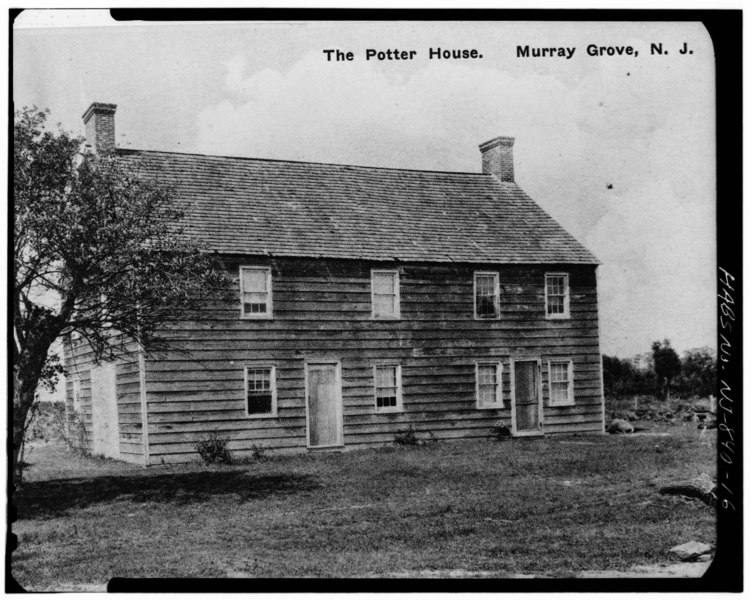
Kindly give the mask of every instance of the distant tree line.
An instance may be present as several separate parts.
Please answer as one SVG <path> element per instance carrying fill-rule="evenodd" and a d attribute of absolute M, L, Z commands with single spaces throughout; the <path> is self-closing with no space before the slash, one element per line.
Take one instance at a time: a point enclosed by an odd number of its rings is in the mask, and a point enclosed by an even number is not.
<path fill-rule="evenodd" d="M 671 346 L 669 340 L 653 342 L 651 352 L 626 359 L 603 355 L 603 367 L 604 389 L 606 396 L 616 398 L 639 395 L 654 395 L 669 401 L 671 395 L 683 398 L 698 397 L 706 397 L 716 393 L 717 369 L 717 360 L 715 351 L 708 347 L 697 348 L 686 351 L 682 358 Z"/>

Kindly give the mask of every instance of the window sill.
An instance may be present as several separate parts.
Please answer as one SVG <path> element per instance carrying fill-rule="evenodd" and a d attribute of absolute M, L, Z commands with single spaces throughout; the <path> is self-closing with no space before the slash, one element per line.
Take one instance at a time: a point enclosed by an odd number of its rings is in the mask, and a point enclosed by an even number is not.
<path fill-rule="evenodd" d="M 376 408 L 375 411 L 376 414 L 395 414 L 402 413 L 403 409 L 399 407 L 395 407 L 397 408 Z"/>
<path fill-rule="evenodd" d="M 569 314 L 562 314 L 560 315 L 546 315 L 546 320 L 570 320 L 570 317 L 571 318 Z"/>
<path fill-rule="evenodd" d="M 473 320 L 482 321 L 496 321 L 501 319 L 501 315 L 493 316 L 479 316 L 475 315 Z"/>
<path fill-rule="evenodd" d="M 253 321 L 262 320 L 273 320 L 275 316 L 271 315 L 251 316 L 245 315 L 241 315 L 240 319 L 243 320 Z"/>
<path fill-rule="evenodd" d="M 572 402 L 562 403 L 554 403 L 556 404 L 549 403 L 546 408 L 557 408 L 568 407 L 572 407 L 576 405 L 575 402 L 571 401 Z"/>
<path fill-rule="evenodd" d="M 256 420 L 261 419 L 261 420 L 265 419 L 269 419 L 278 418 L 278 417 L 277 413 L 261 414 L 247 414 L 246 412 L 246 417 L 247 419 Z"/>
<path fill-rule="evenodd" d="M 402 318 L 398 315 L 394 316 L 378 316 L 372 315 L 371 318 L 372 320 L 385 321 L 398 321 Z"/>
<path fill-rule="evenodd" d="M 476 409 L 479 410 L 504 410 L 505 408 L 504 404 L 498 403 L 500 404 L 490 405 L 476 405 Z"/>

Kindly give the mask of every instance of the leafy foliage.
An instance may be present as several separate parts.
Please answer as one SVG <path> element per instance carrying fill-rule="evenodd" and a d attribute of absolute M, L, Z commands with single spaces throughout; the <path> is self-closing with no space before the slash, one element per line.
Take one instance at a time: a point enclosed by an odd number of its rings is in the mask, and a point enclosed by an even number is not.
<path fill-rule="evenodd" d="M 680 372 L 681 366 L 681 362 L 677 353 L 671 346 L 669 340 L 666 339 L 661 342 L 657 341 L 652 344 L 652 351 L 654 370 L 657 379 L 666 400 L 669 400 L 672 381 Z"/>
<path fill-rule="evenodd" d="M 64 402 L 36 402 L 30 412 L 33 416 L 30 420 L 30 425 L 27 432 L 27 441 L 33 441 L 50 442 L 60 440 L 65 440 L 67 435 L 66 408 Z"/>
<path fill-rule="evenodd" d="M 416 446 L 419 444 L 419 440 L 412 424 L 411 423 L 407 430 L 397 432 L 394 437 L 394 443 L 398 446 Z"/>
<path fill-rule="evenodd" d="M 717 379 L 717 360 L 715 352 L 709 347 L 691 349 L 685 352 L 681 364 L 681 372 L 675 383 L 680 395 L 685 397 L 693 395 L 703 397 L 716 393 Z"/>
<path fill-rule="evenodd" d="M 251 448 L 252 452 L 251 451 L 251 456 L 254 460 L 261 461 L 267 459 L 266 448 L 255 444 L 252 444 Z"/>
<path fill-rule="evenodd" d="M 642 368 L 638 360 L 621 359 L 603 355 L 603 368 L 604 390 L 607 396 L 613 398 L 619 398 L 625 395 L 632 395 L 651 394 L 655 388 L 654 379 L 654 373 L 650 367 Z"/>
<path fill-rule="evenodd" d="M 717 375 L 717 361 L 715 352 L 707 347 L 691 349 L 685 352 L 682 360 L 671 346 L 668 340 L 653 343 L 653 352 L 648 361 L 641 357 L 625 359 L 603 355 L 603 369 L 604 389 L 606 396 L 616 399 L 626 396 L 655 394 L 665 398 L 669 390 L 682 398 L 705 397 L 716 393 Z"/>
<path fill-rule="evenodd" d="M 492 427 L 492 432 L 494 437 L 499 440 L 503 440 L 507 439 L 511 437 L 511 431 L 505 421 L 501 420 L 497 420 Z"/>
<path fill-rule="evenodd" d="M 221 463 L 231 465 L 233 461 L 230 451 L 227 447 L 229 439 L 220 437 L 216 434 L 212 434 L 208 439 L 198 442 L 195 446 L 198 453 L 205 464 Z"/>
<path fill-rule="evenodd" d="M 424 430 L 422 439 L 419 437 L 417 432 L 411 423 L 407 429 L 402 431 L 397 431 L 394 437 L 394 444 L 397 446 L 426 446 L 435 444 L 438 440 L 434 433 L 429 430 Z"/>
<path fill-rule="evenodd" d="M 13 296 L 14 356 L 14 452 L 18 452 L 38 384 L 51 384 L 62 371 L 59 361 L 48 355 L 52 342 L 75 332 L 89 346 L 95 361 L 111 360 L 127 352 L 129 343 L 134 340 L 149 354 L 167 346 L 160 333 L 173 322 L 191 317 L 207 298 L 227 298 L 230 288 L 213 255 L 184 235 L 183 214 L 169 189 L 139 175 L 138 161 L 125 161 L 115 152 L 94 155 L 81 152 L 82 140 L 61 131 L 51 131 L 46 128 L 47 111 L 26 108 L 16 113 L 14 123 L 14 262 L 15 278 Z"/>

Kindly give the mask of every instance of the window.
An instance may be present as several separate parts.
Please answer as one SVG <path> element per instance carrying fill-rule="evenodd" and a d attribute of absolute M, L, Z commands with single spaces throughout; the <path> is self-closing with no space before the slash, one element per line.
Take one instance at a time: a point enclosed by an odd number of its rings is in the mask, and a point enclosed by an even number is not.
<path fill-rule="evenodd" d="M 401 367 L 397 365 L 374 366 L 375 394 L 376 412 L 396 412 L 401 411 L 402 407 L 401 372 Z"/>
<path fill-rule="evenodd" d="M 240 281 L 242 305 L 241 313 L 243 318 L 270 318 L 272 314 L 271 269 L 267 267 L 240 267 Z"/>
<path fill-rule="evenodd" d="M 245 370 L 246 394 L 246 406 L 248 416 L 255 417 L 275 417 L 277 413 L 276 386 L 275 375 L 275 367 L 271 366 L 247 366 Z"/>
<path fill-rule="evenodd" d="M 545 279 L 546 311 L 546 316 L 550 319 L 562 319 L 570 317 L 569 310 L 569 299 L 568 274 L 552 273 L 554 274 L 546 274 Z"/>
<path fill-rule="evenodd" d="M 502 365 L 499 363 L 477 363 L 476 367 L 477 405 L 478 408 L 503 408 L 502 393 Z"/>
<path fill-rule="evenodd" d="M 400 317 L 399 286 L 399 279 L 397 271 L 380 271 L 374 270 L 371 272 L 372 282 L 372 315 L 374 318 L 391 319 L 396 319 Z"/>
<path fill-rule="evenodd" d="M 500 295 L 498 274 L 477 272 L 474 279 L 475 299 L 475 318 L 497 318 L 500 316 L 499 305 L 499 299 Z"/>
<path fill-rule="evenodd" d="M 552 361 L 548 363 L 549 375 L 549 402 L 550 406 L 562 406 L 574 404 L 573 391 L 573 365 L 572 361 Z"/>
<path fill-rule="evenodd" d="M 73 410 L 77 412 L 81 410 L 81 383 L 79 378 L 75 378 L 73 381 Z"/>

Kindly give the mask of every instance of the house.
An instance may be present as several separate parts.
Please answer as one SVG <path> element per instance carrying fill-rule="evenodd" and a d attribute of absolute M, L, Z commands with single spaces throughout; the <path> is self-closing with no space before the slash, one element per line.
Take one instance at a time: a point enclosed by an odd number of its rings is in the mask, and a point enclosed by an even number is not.
<path fill-rule="evenodd" d="M 68 403 L 80 416 L 93 451 L 144 465 L 197 459 L 196 444 L 214 434 L 227 438 L 236 457 L 260 447 L 282 452 L 361 447 L 393 443 L 395 434 L 412 426 L 419 436 L 431 434 L 439 440 L 490 436 L 494 423 L 502 419 L 516 436 L 605 431 L 596 280 L 597 260 L 514 183 L 513 138 L 497 137 L 481 145 L 481 171 L 474 173 L 411 170 L 117 149 L 119 158 L 136 163 L 141 174 L 173 186 L 186 212 L 187 230 L 219 253 L 237 288 L 237 302 L 209 309 L 201 320 L 182 323 L 168 334 L 176 351 L 148 360 L 134 348 L 134 356 L 98 368 L 87 361 L 85 343 L 75 341 L 66 355 Z M 84 114 L 88 138 L 94 149 L 114 148 L 114 105 L 95 103 Z"/>

